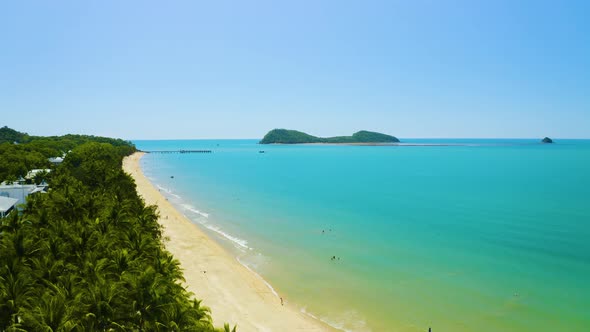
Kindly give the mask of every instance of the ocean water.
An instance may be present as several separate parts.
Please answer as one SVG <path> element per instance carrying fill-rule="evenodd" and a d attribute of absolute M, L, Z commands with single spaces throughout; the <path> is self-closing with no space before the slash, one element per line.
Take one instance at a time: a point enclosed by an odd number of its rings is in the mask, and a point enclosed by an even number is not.
<path fill-rule="evenodd" d="M 256 140 L 180 140 L 176 141 L 134 141 L 138 148 L 147 150 L 212 149 L 212 154 L 147 154 L 140 163 L 145 173 L 181 211 L 234 254 L 240 261 L 260 274 L 286 301 L 311 315 L 345 331 L 429 331 L 507 331 L 590 331 L 590 140 L 559 140 L 553 145 L 537 144 L 538 140 L 403 140 L 412 143 L 438 143 L 446 146 L 374 146 L 258 145 Z"/>

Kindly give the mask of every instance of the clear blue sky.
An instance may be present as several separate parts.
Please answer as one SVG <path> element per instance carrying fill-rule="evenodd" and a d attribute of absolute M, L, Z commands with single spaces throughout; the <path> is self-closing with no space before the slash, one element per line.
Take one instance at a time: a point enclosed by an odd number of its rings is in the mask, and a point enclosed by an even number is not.
<path fill-rule="evenodd" d="M 38 135 L 81 133 L 136 139 L 163 138 L 260 138 L 271 128 L 291 128 L 326 136 L 348 134 L 360 129 L 381 131 L 401 137 L 533 137 L 590 138 L 590 1 L 320 1 L 4 1 L 0 6 L 0 124 Z"/>

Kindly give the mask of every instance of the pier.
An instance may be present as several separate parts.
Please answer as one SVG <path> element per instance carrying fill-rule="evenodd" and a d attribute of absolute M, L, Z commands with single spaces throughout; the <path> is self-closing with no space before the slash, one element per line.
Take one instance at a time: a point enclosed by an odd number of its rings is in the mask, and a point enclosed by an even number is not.
<path fill-rule="evenodd" d="M 212 153 L 212 150 L 153 150 L 151 151 L 144 151 L 142 152 L 149 153 L 158 153 L 162 154 L 177 153 Z"/>

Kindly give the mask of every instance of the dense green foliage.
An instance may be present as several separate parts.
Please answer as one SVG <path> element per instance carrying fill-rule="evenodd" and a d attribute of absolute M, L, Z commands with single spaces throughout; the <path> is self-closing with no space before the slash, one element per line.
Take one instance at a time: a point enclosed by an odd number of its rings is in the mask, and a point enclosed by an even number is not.
<path fill-rule="evenodd" d="M 75 147 L 88 142 L 96 142 L 107 143 L 113 146 L 121 156 L 127 155 L 135 151 L 135 147 L 130 143 L 124 140 L 84 135 L 71 135 L 47 137 L 31 136 L 3 126 L 0 130 L 0 182 L 5 180 L 14 181 L 26 175 L 29 170 L 36 169 L 49 169 L 52 165 L 47 159 L 53 157 L 60 157 Z"/>
<path fill-rule="evenodd" d="M 91 142 L 75 147 L 66 157 L 63 163 L 52 172 L 49 193 L 29 196 L 24 210 L 15 212 L 0 221 L 0 331 L 214 331 L 208 310 L 179 284 L 183 280 L 179 264 L 163 246 L 157 212 L 155 206 L 146 206 L 141 198 L 137 195 L 133 179 L 122 170 L 122 151 L 132 151 L 133 147 L 129 144 L 124 149 L 90 138 Z"/>
<path fill-rule="evenodd" d="M 355 133 L 351 136 L 343 136 L 324 138 L 313 136 L 296 130 L 278 129 L 274 129 L 267 133 L 260 142 L 260 144 L 290 144 L 313 143 L 393 143 L 400 142 L 396 137 L 380 133 L 367 131 L 360 131 Z"/>
<path fill-rule="evenodd" d="M 17 142 L 15 143 L 27 142 L 30 140 L 30 136 L 27 134 L 19 132 L 6 126 L 0 128 L 0 144 L 3 143 L 7 142 L 12 143 Z"/>
<path fill-rule="evenodd" d="M 262 144 L 268 144 L 277 143 L 281 144 L 300 143 L 315 143 L 319 142 L 319 138 L 299 131 L 294 130 L 280 129 L 274 129 L 267 133 L 264 137 L 259 143 Z"/>
<path fill-rule="evenodd" d="M 553 143 L 553 140 L 552 139 L 548 137 L 544 137 L 542 140 L 542 143 Z"/>

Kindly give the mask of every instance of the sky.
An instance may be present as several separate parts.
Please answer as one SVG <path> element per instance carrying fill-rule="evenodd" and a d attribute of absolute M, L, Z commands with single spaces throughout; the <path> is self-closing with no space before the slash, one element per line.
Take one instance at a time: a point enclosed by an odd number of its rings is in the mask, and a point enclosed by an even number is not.
<path fill-rule="evenodd" d="M 405 138 L 544 138 L 590 138 L 590 1 L 442 1 L 349 1 L 345 0 L 249 1 L 25 1 L 0 2 L 0 124 L 34 135 L 90 134 L 133 139 L 259 138 L 272 128 L 296 129 L 320 136 L 347 135 L 359 130 L 373 130 Z"/>

